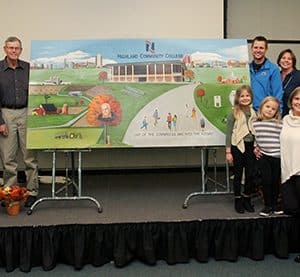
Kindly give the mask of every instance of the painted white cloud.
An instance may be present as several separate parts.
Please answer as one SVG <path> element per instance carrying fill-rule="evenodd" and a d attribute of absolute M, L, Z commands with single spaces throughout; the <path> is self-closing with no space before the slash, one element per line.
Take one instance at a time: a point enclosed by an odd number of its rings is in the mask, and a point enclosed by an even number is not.
<path fill-rule="evenodd" d="M 230 48 L 226 48 L 222 50 L 222 54 L 223 54 L 230 59 L 236 59 L 242 61 L 249 62 L 248 49 L 247 45 L 240 45 L 242 46 L 238 46 Z"/>
<path fill-rule="evenodd" d="M 44 64 L 48 64 L 52 63 L 53 64 L 62 63 L 66 60 L 75 61 L 73 60 L 83 59 L 89 57 L 89 54 L 85 52 L 78 50 L 76 51 L 67 53 L 66 55 L 57 56 L 53 57 L 44 57 L 35 59 L 31 61 L 31 63 Z"/>
<path fill-rule="evenodd" d="M 107 59 L 103 59 L 103 65 L 117 63 L 115 60 Z"/>
<path fill-rule="evenodd" d="M 191 54 L 191 59 L 195 61 L 195 60 L 203 62 L 220 61 L 226 61 L 230 59 L 232 59 L 247 62 L 249 61 L 248 50 L 248 49 L 247 45 L 240 45 L 242 46 L 237 46 L 235 47 L 222 49 L 220 54 L 207 52 L 196 52 Z"/>
<path fill-rule="evenodd" d="M 95 61 L 95 57 L 91 57 L 87 59 L 82 59 L 75 61 L 81 63 L 85 62 L 89 62 L 94 63 Z M 116 61 L 109 59 L 103 59 L 102 62 L 103 65 L 115 63 L 117 63 Z"/>
<path fill-rule="evenodd" d="M 191 54 L 191 60 L 193 61 L 197 60 L 198 61 L 204 62 L 219 61 L 224 61 L 224 58 L 220 55 L 215 53 L 205 52 L 198 52 L 198 51 L 196 52 Z"/>
<path fill-rule="evenodd" d="M 91 62 L 95 62 L 95 58 L 93 55 L 92 57 L 87 53 L 80 50 L 70 52 L 64 55 L 52 57 L 44 57 L 31 60 L 31 64 L 62 64 L 66 61 L 68 63 L 73 62 L 78 63 Z M 117 63 L 113 60 L 107 59 L 103 59 L 103 63 L 104 65 L 110 63 Z"/>

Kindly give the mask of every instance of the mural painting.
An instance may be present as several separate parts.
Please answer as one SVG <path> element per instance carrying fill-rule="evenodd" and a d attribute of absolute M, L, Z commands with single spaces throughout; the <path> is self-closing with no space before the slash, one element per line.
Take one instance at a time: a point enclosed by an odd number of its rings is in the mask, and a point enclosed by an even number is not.
<path fill-rule="evenodd" d="M 66 40 L 32 41 L 31 47 L 29 101 L 27 132 L 27 147 L 33 149 L 73 149 L 111 147 L 145 147 L 212 146 L 225 145 L 226 116 L 232 107 L 232 101 L 236 88 L 243 84 L 249 84 L 248 50 L 246 40 L 196 39 L 117 39 L 113 40 Z"/>

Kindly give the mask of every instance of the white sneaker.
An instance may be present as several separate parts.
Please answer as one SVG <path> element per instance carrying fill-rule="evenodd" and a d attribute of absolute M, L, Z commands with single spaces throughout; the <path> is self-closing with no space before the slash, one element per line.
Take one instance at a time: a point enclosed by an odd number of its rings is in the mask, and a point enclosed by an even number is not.
<path fill-rule="evenodd" d="M 269 207 L 264 207 L 263 211 L 262 209 L 261 212 L 260 211 L 259 215 L 266 217 L 270 216 L 272 213 L 272 209 Z"/>
<path fill-rule="evenodd" d="M 280 215 L 284 214 L 284 211 L 279 209 L 278 210 L 274 210 L 273 213 L 276 215 Z"/>

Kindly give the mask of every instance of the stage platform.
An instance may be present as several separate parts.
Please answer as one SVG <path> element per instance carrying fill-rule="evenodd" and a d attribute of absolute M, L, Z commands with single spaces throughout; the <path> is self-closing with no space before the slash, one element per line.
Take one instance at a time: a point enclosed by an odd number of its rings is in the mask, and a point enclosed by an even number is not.
<path fill-rule="evenodd" d="M 99 266 L 112 261 L 118 266 L 125 266 L 133 260 L 139 260 L 147 264 L 155 264 L 157 260 L 164 260 L 170 264 L 187 262 L 192 258 L 204 263 L 211 257 L 220 260 L 236 261 L 240 255 L 256 260 L 262 260 L 266 254 L 273 254 L 280 258 L 287 258 L 289 253 L 300 252 L 300 219 L 285 215 L 262 218 L 258 213 L 262 207 L 262 201 L 258 196 L 254 200 L 256 213 L 237 214 L 233 210 L 233 194 L 215 195 L 200 195 L 191 199 L 187 208 L 181 208 L 186 197 L 192 192 L 201 191 L 201 169 L 171 169 L 173 170 L 125 171 L 82 172 L 82 195 L 93 197 L 99 201 L 103 209 L 103 213 L 98 213 L 96 205 L 90 201 L 81 200 L 75 201 L 47 201 L 40 203 L 29 216 L 24 206 L 19 216 L 8 216 L 4 208 L 0 209 L 0 266 L 9 271 L 19 268 L 27 273 L 34 266 L 41 266 L 45 270 L 52 270 L 57 263 L 72 264 L 76 269 L 80 269 L 86 264 Z M 51 185 L 41 184 L 40 197 L 51 195 Z M 208 190 L 214 190 L 214 183 L 208 184 Z M 217 177 L 222 178 L 223 171 Z"/>

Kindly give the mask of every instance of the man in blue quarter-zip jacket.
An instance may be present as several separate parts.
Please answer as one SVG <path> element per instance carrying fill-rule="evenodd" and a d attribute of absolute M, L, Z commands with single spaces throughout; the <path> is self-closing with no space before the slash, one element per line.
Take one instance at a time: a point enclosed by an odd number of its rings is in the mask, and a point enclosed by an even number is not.
<path fill-rule="evenodd" d="M 275 96 L 280 102 L 282 111 L 282 97 L 283 93 L 281 77 L 279 68 L 273 63 L 268 60 L 265 55 L 268 49 L 268 42 L 266 38 L 262 36 L 258 36 L 253 39 L 251 46 L 251 49 L 253 60 L 250 64 L 250 69 L 251 85 L 253 92 L 253 108 L 257 111 L 263 99 L 267 96 Z"/>

